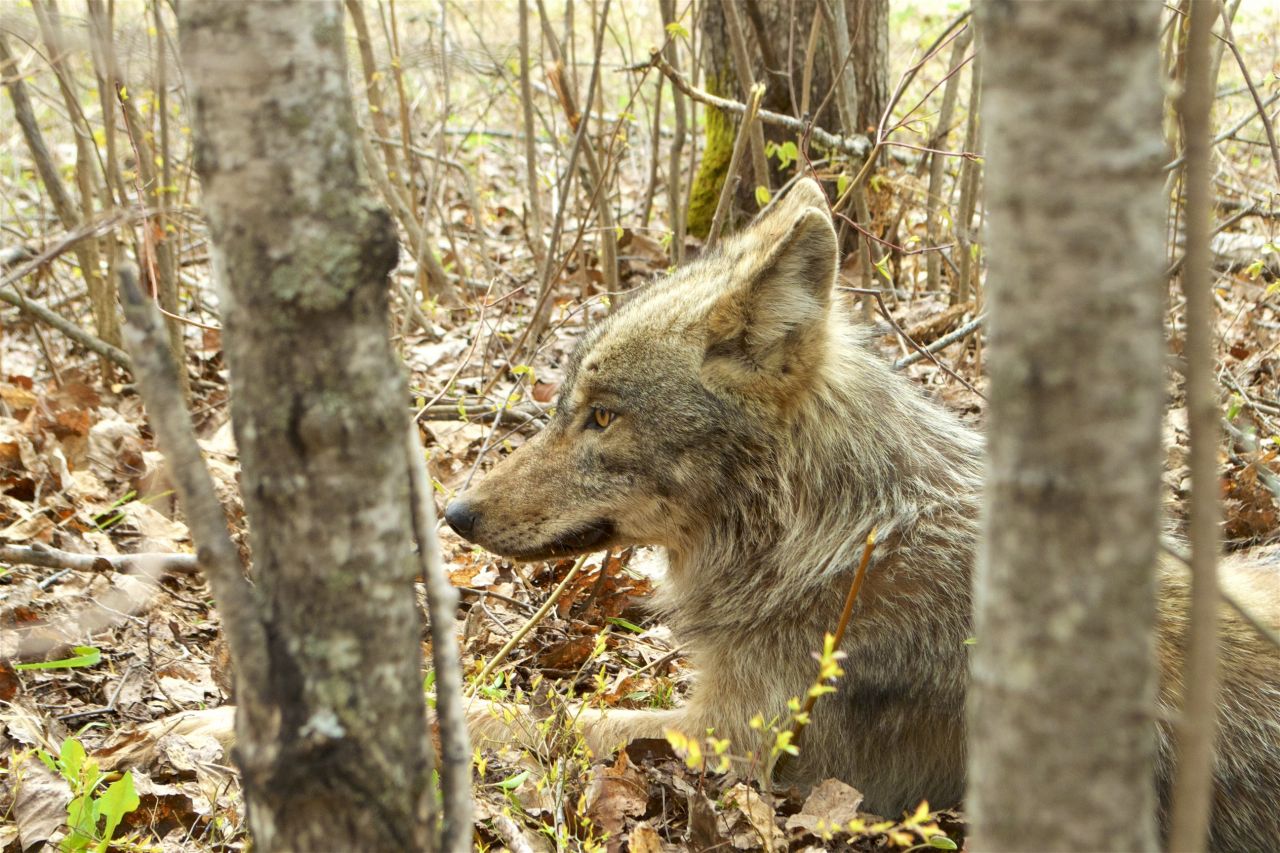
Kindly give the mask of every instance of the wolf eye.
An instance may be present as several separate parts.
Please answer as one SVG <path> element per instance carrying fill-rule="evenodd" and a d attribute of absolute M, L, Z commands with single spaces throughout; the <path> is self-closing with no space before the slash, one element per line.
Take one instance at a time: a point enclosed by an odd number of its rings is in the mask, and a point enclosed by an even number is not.
<path fill-rule="evenodd" d="M 588 428 L 592 428 L 602 430 L 606 429 L 616 418 L 616 413 L 610 410 L 600 407 L 592 407 L 591 412 L 592 417 L 587 424 Z"/>

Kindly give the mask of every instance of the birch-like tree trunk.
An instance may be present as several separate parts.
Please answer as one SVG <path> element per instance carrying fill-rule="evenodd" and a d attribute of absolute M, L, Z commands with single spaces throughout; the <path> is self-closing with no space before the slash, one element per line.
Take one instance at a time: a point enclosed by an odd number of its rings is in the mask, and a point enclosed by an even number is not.
<path fill-rule="evenodd" d="M 192 2 L 180 5 L 181 46 L 195 110 L 196 155 L 210 229 L 232 392 L 232 412 L 242 465 L 243 496 L 250 524 L 255 578 L 267 640 L 264 648 L 237 651 L 269 667 L 263 690 L 240 690 L 237 752 L 257 850 L 418 850 L 428 848 L 430 766 L 421 683 L 420 623 L 413 592 L 405 382 L 388 341 L 387 275 L 397 261 L 397 238 L 388 214 L 374 203 L 357 173 L 358 146 L 349 90 L 342 8 L 338 0 Z"/>
<path fill-rule="evenodd" d="M 970 712 L 970 790 L 974 850 L 1151 850 L 1156 848 L 1154 602 L 1159 500 L 1164 208 L 1160 164 L 1167 159 L 1161 131 L 1162 94 L 1157 59 L 1158 3 L 1069 0 L 1009 3 L 986 0 L 975 7 L 985 42 L 982 103 L 988 136 L 987 172 L 990 331 L 990 443 L 983 544 L 976 577 L 976 639 Z"/>

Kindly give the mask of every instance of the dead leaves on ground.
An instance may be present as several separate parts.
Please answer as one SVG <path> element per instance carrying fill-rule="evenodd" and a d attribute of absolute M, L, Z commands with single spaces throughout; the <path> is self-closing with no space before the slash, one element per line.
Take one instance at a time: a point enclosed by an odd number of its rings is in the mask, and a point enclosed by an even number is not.
<path fill-rule="evenodd" d="M 762 792 L 756 785 L 731 775 L 721 775 L 687 766 L 664 740 L 637 740 L 608 762 L 595 764 L 579 776 L 532 783 L 529 772 L 503 763 L 488 764 L 490 784 L 481 787 L 479 814 L 483 840 L 513 847 L 509 838 L 514 830 L 530 850 L 549 851 L 566 847 L 571 837 L 588 848 L 596 845 L 610 851 L 736 850 L 741 851 L 882 851 L 914 849 L 959 849 L 963 843 L 963 825 L 955 811 L 932 812 L 925 803 L 914 813 L 891 820 L 859 811 L 863 795 L 843 782 L 828 780 L 807 791 Z M 518 784 L 504 786 L 503 780 L 519 779 Z M 485 795 L 500 790 L 501 796 Z"/>

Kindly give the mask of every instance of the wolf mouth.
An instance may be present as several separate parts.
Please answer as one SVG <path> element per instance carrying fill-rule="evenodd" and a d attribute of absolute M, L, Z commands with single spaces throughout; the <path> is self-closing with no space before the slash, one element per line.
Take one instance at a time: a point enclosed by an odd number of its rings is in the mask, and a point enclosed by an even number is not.
<path fill-rule="evenodd" d="M 615 535 L 616 529 L 612 520 L 600 519 L 579 526 L 557 536 L 546 543 L 524 549 L 512 549 L 502 548 L 495 551 L 509 558 L 521 561 L 532 561 L 554 559 L 578 555 L 596 550 Z"/>
<path fill-rule="evenodd" d="M 615 529 L 614 524 L 606 519 L 598 519 L 560 535 L 547 544 L 547 548 L 558 556 L 574 554 L 589 550 L 613 536 Z"/>

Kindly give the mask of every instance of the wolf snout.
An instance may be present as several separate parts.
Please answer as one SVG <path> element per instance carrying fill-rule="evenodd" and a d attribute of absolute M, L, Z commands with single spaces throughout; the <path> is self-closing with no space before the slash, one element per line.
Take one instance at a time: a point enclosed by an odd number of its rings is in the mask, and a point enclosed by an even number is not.
<path fill-rule="evenodd" d="M 446 522 L 453 530 L 461 536 L 469 538 L 475 527 L 478 515 L 471 503 L 463 498 L 458 498 L 451 501 L 447 506 L 444 513 Z"/>

